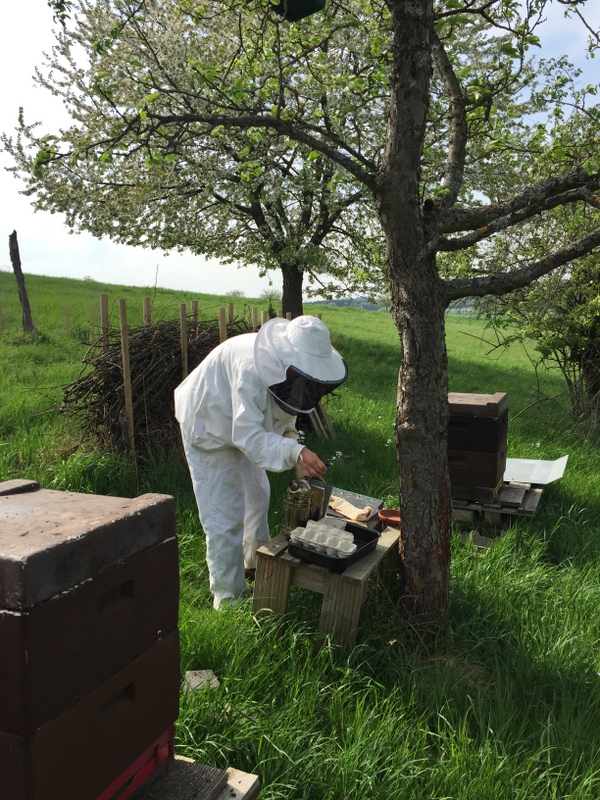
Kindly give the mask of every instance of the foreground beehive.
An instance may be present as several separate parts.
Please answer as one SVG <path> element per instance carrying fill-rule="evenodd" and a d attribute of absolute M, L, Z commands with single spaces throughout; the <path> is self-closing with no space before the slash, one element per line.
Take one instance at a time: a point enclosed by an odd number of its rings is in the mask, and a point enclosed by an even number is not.
<path fill-rule="evenodd" d="M 177 719 L 179 696 L 179 646 L 177 624 L 179 584 L 174 498 L 151 494 L 129 499 L 44 490 L 31 480 L 0 483 L 0 797 L 12 800 L 93 800 Z"/>

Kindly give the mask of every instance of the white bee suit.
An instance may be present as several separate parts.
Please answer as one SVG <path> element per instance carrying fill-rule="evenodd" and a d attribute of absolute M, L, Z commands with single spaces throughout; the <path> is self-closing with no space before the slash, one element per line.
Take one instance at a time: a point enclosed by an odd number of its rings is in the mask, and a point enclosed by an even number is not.
<path fill-rule="evenodd" d="M 256 333 L 236 335 L 215 348 L 175 391 L 175 415 L 179 422 L 201 521 L 206 537 L 210 586 L 216 609 L 223 601 L 237 598 L 247 591 L 244 568 L 255 568 L 257 546 L 269 540 L 268 519 L 270 487 L 265 470 L 281 472 L 294 467 L 303 448 L 296 439 L 284 436 L 294 425 L 295 417 L 283 412 L 256 370 L 255 345 Z M 273 364 L 273 369 L 285 375 L 285 366 Z"/>

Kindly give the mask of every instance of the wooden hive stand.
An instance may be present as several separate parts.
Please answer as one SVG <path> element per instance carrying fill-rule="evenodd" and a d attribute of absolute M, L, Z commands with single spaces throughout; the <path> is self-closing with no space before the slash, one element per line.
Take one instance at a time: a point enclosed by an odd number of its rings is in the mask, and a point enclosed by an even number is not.
<path fill-rule="evenodd" d="M 127 796 L 132 800 L 256 800 L 259 794 L 260 786 L 258 777 L 230 767 L 227 771 L 198 764 L 191 759 L 179 756 L 169 758 L 158 772 L 132 794 Z"/>
<path fill-rule="evenodd" d="M 291 586 L 298 586 L 323 595 L 319 626 L 319 630 L 327 634 L 332 633 L 336 642 L 342 645 L 351 647 L 355 644 L 361 608 L 366 598 L 369 578 L 386 555 L 393 551 L 400 538 L 400 529 L 386 528 L 381 534 L 375 549 L 351 565 L 343 573 L 335 573 L 327 568 L 307 563 L 287 553 L 288 541 L 283 533 L 258 549 L 256 574 L 253 597 L 253 612 L 260 614 L 270 612 L 284 614 L 287 610 Z"/>
<path fill-rule="evenodd" d="M 497 527 L 504 527 L 509 524 L 515 516 L 521 516 L 530 517 L 534 515 L 540 502 L 544 486 L 513 481 L 503 483 L 493 500 L 475 500 L 469 501 L 452 497 L 452 518 L 454 522 L 471 524 L 482 518 L 484 522 Z"/>

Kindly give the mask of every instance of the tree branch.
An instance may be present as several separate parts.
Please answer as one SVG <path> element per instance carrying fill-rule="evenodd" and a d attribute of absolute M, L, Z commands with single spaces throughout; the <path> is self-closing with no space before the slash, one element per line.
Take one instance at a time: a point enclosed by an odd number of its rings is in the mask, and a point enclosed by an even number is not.
<path fill-rule="evenodd" d="M 148 111 L 147 115 L 157 126 L 190 123 L 204 124 L 212 128 L 220 127 L 244 130 L 256 128 L 274 131 L 309 146 L 314 150 L 322 153 L 345 169 L 371 190 L 375 190 L 377 183 L 375 165 L 355 151 L 349 156 L 323 141 L 318 134 L 322 133 L 319 129 L 309 125 L 297 126 L 293 122 L 269 115 L 254 114 L 243 116 L 231 117 L 226 115 L 193 113 L 173 115 L 165 115 L 155 114 Z"/>
<path fill-rule="evenodd" d="M 456 209 L 439 211 L 439 230 L 448 233 L 469 230 L 466 235 L 449 239 L 439 236 L 432 240 L 429 246 L 432 252 L 446 251 L 450 252 L 465 249 L 499 231 L 515 225 L 562 204 L 584 201 L 596 204 L 594 193 L 600 186 L 600 173 L 590 175 L 581 167 L 558 176 L 552 177 L 526 189 L 511 199 L 501 203 L 464 210 Z"/>
<path fill-rule="evenodd" d="M 577 240 L 547 256 L 523 267 L 510 272 L 496 273 L 478 277 L 445 281 L 445 291 L 448 302 L 465 297 L 479 297 L 490 294 L 499 295 L 527 285 L 537 279 L 557 268 L 577 258 L 587 255 L 600 245 L 600 229 L 596 229 Z"/>
<path fill-rule="evenodd" d="M 448 159 L 443 180 L 444 187 L 447 191 L 442 201 L 443 205 L 448 207 L 454 205 L 462 188 L 468 131 L 466 113 L 466 100 L 446 52 L 438 36 L 434 32 L 432 50 L 435 61 L 450 99 L 449 109 L 450 131 L 448 149 Z"/>

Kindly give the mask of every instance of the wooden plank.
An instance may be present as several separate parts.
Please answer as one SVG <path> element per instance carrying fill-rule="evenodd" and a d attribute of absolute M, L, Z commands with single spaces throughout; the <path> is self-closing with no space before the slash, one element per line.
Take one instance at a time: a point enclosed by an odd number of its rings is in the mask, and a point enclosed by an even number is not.
<path fill-rule="evenodd" d="M 473 510 L 461 508 L 453 508 L 452 513 L 452 520 L 458 523 L 473 523 L 475 515 L 475 511 Z"/>
<path fill-rule="evenodd" d="M 397 545 L 400 538 L 401 533 L 399 529 L 389 527 L 384 530 L 379 538 L 375 549 L 348 567 L 342 574 L 345 580 L 361 582 L 366 579 L 392 548 Z"/>
<path fill-rule="evenodd" d="M 220 344 L 227 340 L 227 326 L 226 309 L 220 306 L 219 311 L 219 338 Z"/>
<path fill-rule="evenodd" d="M 535 486 L 537 487 L 532 487 L 525 497 L 521 507 L 524 514 L 533 515 L 539 504 L 543 491 L 543 487 Z"/>
<path fill-rule="evenodd" d="M 503 485 L 503 481 L 501 479 L 495 487 L 470 486 L 453 484 L 451 486 L 451 491 L 452 501 L 462 500 L 467 502 L 486 503 L 497 502 L 497 496 Z"/>
<path fill-rule="evenodd" d="M 258 797 L 260 788 L 260 782 L 258 776 L 253 774 L 243 772 L 234 768 L 227 769 L 228 777 L 228 783 L 216 800 L 254 800 Z"/>
<path fill-rule="evenodd" d="M 186 303 L 180 303 L 180 340 L 181 362 L 181 373 L 182 379 L 186 378 L 188 374 L 188 354 L 187 313 L 187 307 Z"/>
<path fill-rule="evenodd" d="M 164 769 L 157 772 L 154 780 L 150 778 L 131 795 L 131 800 L 218 800 L 222 792 L 227 789 L 228 775 L 226 771 L 198 764 L 189 759 L 168 759 Z"/>
<path fill-rule="evenodd" d="M 521 484 L 516 484 L 510 483 L 504 485 L 497 499 L 498 503 L 501 507 L 507 507 L 518 508 L 521 504 L 529 487 Z"/>
<path fill-rule="evenodd" d="M 497 526 L 501 525 L 505 522 L 505 518 L 503 514 L 499 512 L 493 511 L 484 511 L 483 514 L 484 520 L 489 524 Z"/>
<path fill-rule="evenodd" d="M 322 422 L 316 409 L 314 409 L 307 414 L 307 415 L 317 435 L 323 438 L 328 438 L 328 435 L 324 427 Z"/>
<path fill-rule="evenodd" d="M 321 401 L 317 407 L 319 413 L 320 413 L 329 433 L 332 438 L 337 438 L 334 430 L 330 419 Z"/>
<path fill-rule="evenodd" d="M 363 583 L 344 580 L 344 573 L 338 574 L 330 573 L 323 599 L 319 625 L 319 629 L 325 633 L 333 633 L 335 639 L 338 644 L 351 647 L 355 644 L 361 608 L 366 592 L 366 579 Z"/>
<path fill-rule="evenodd" d="M 257 552 L 257 563 L 253 595 L 253 602 L 252 609 L 254 613 L 270 611 L 277 613 L 286 613 L 292 572 L 293 567 L 280 557 L 284 552 L 287 546 L 287 539 L 282 533 L 279 536 L 259 548 Z"/>
<path fill-rule="evenodd" d="M 103 351 L 107 351 L 109 346 L 109 333 L 110 329 L 108 303 L 108 294 L 104 293 L 100 294 L 101 308 L 101 330 Z"/>
<path fill-rule="evenodd" d="M 151 327 L 151 301 L 149 297 L 143 297 L 143 323 L 145 328 Z"/>
<path fill-rule="evenodd" d="M 471 531 L 468 533 L 464 533 L 461 537 L 461 545 L 471 544 L 476 550 L 484 550 L 492 544 L 494 540 L 488 537 L 481 536 L 477 531 Z"/>
<path fill-rule="evenodd" d="M 280 556 L 286 549 L 288 545 L 288 540 L 284 534 L 280 534 L 259 547 L 257 553 L 263 553 L 269 556 L 274 557 Z"/>
<path fill-rule="evenodd" d="M 259 794 L 260 786 L 260 782 L 258 776 L 250 773 L 246 773 L 230 766 L 227 770 L 227 783 L 215 800 L 256 800 Z M 193 759 L 176 755 L 175 761 L 181 761 L 191 763 L 196 763 Z M 201 800 L 203 799 L 194 797 L 189 800 Z M 178 798 L 178 800 L 185 800 L 185 798 Z"/>
<path fill-rule="evenodd" d="M 133 410 L 132 387 L 127 318 L 126 307 L 126 299 L 119 299 L 120 317 L 121 343 L 124 401 L 124 411 L 126 422 L 127 443 L 131 453 L 135 454 L 135 444 Z"/>
<path fill-rule="evenodd" d="M 291 585 L 301 587 L 320 594 L 324 594 L 326 589 L 326 585 L 330 572 L 327 568 L 317 565 L 305 562 L 295 558 L 296 563 L 292 572 Z"/>

